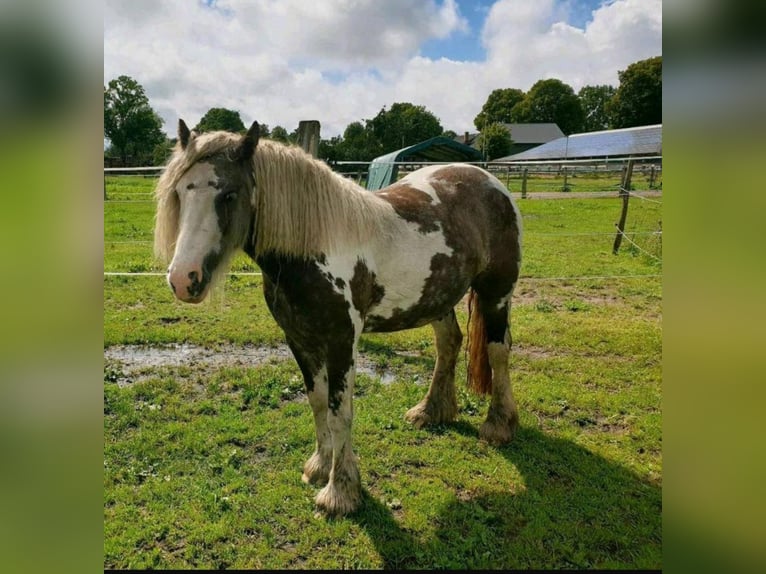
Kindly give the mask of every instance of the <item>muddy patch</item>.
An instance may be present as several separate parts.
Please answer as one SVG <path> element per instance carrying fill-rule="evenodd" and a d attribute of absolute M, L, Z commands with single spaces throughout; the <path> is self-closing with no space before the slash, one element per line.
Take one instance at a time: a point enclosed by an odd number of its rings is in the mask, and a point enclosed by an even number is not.
<path fill-rule="evenodd" d="M 152 370 L 161 369 L 174 369 L 182 367 L 192 367 L 197 371 L 201 370 L 211 372 L 223 367 L 241 367 L 248 368 L 294 360 L 291 351 L 286 345 L 268 346 L 244 345 L 224 345 L 211 348 L 190 344 L 174 344 L 163 346 L 119 345 L 111 346 L 104 349 L 105 368 L 105 379 L 122 387 L 157 375 Z M 379 378 L 381 383 L 390 385 L 395 379 L 395 374 L 388 370 L 379 368 L 372 359 L 360 353 L 357 360 L 357 373 Z"/>

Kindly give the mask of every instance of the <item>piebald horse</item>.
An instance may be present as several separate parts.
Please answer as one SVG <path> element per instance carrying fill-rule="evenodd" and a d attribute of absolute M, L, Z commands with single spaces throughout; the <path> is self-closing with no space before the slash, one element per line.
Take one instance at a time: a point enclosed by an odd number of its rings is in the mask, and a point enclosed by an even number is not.
<path fill-rule="evenodd" d="M 518 425 L 518 412 L 510 385 L 508 365 L 510 343 L 509 311 L 520 268 L 522 223 L 519 211 L 504 185 L 488 172 L 465 163 L 424 167 L 376 193 L 369 192 L 294 146 L 260 139 L 257 121 L 244 136 L 222 131 L 200 134 L 190 131 L 181 119 L 178 130 L 178 143 L 156 187 L 155 252 L 169 264 L 167 280 L 176 298 L 189 303 L 202 302 L 214 281 L 224 273 L 233 254 L 242 248 L 262 269 L 265 301 L 281 329 L 303 375 L 316 431 L 316 449 L 304 465 L 302 479 L 322 487 L 316 497 L 317 510 L 326 515 L 343 515 L 358 509 L 363 491 L 352 443 L 353 397 L 358 339 L 363 332 L 390 332 L 431 324 L 435 333 L 437 357 L 433 377 L 425 397 L 404 415 L 416 428 L 454 421 L 458 413 L 454 370 L 463 338 L 453 309 L 469 290 L 468 367 L 469 387 L 492 397 L 479 437 L 495 445 L 510 441 Z"/>

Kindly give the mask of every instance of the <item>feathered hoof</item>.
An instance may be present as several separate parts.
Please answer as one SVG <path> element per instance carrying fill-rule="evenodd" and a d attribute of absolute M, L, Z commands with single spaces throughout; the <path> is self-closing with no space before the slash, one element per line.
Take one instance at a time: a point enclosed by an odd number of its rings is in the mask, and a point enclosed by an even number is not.
<path fill-rule="evenodd" d="M 492 413 L 482 425 L 479 432 L 480 439 L 484 440 L 491 445 L 498 446 L 509 443 L 513 438 L 518 428 L 519 424 L 517 413 L 514 412 L 509 415 L 499 415 Z"/>
<path fill-rule="evenodd" d="M 329 482 L 318 494 L 315 501 L 319 516 L 333 517 L 347 515 L 357 510 L 361 502 L 362 496 L 361 486 L 358 482 L 354 487 L 350 484 L 346 484 L 343 488 L 339 488 L 334 482 Z"/>
<path fill-rule="evenodd" d="M 427 399 L 423 399 L 420 403 L 410 409 L 406 412 L 404 417 L 406 421 L 412 424 L 415 428 L 420 429 L 427 426 L 435 425 L 454 421 L 457 414 L 457 406 L 447 404 L 437 407 Z"/>
<path fill-rule="evenodd" d="M 331 462 L 329 458 L 323 460 L 319 453 L 315 452 L 305 463 L 301 480 L 305 483 L 318 486 L 323 486 L 327 484 L 329 480 Z"/>

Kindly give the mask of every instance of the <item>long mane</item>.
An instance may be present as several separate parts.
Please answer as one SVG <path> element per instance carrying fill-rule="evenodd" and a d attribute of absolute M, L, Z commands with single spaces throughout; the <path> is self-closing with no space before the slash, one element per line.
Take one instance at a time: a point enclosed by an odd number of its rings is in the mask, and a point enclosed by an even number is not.
<path fill-rule="evenodd" d="M 299 148 L 266 140 L 258 143 L 254 156 L 254 170 L 256 182 L 256 255 L 271 251 L 290 256 L 315 256 L 321 253 L 328 254 L 341 250 L 346 246 L 363 244 L 372 237 L 383 233 L 387 214 L 392 212 L 390 206 L 349 179 L 334 172 L 323 162 L 316 160 Z"/>
<path fill-rule="evenodd" d="M 264 139 L 258 142 L 251 160 L 255 183 L 250 202 L 255 214 L 254 250 L 256 255 L 272 252 L 295 257 L 310 257 L 342 251 L 346 246 L 363 244 L 373 237 L 392 232 L 388 227 L 393 210 L 389 205 L 351 180 L 334 172 L 323 162 L 315 159 L 298 147 Z M 242 136 L 225 132 L 210 132 L 191 139 L 185 150 L 178 145 L 158 182 L 155 192 L 157 207 L 155 231 L 155 254 L 165 262 L 172 258 L 178 233 L 179 203 L 175 188 L 179 180 L 187 170 L 204 157 L 219 153 L 231 154 L 233 160 Z"/>

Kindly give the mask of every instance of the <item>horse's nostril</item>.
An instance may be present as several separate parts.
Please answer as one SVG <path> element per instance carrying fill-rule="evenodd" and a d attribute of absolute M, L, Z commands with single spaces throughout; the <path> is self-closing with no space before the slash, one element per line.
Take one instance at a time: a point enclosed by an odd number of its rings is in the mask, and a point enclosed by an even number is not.
<path fill-rule="evenodd" d="M 199 281 L 198 272 L 196 271 L 192 271 L 188 273 L 188 278 L 193 282 L 197 282 Z"/>

